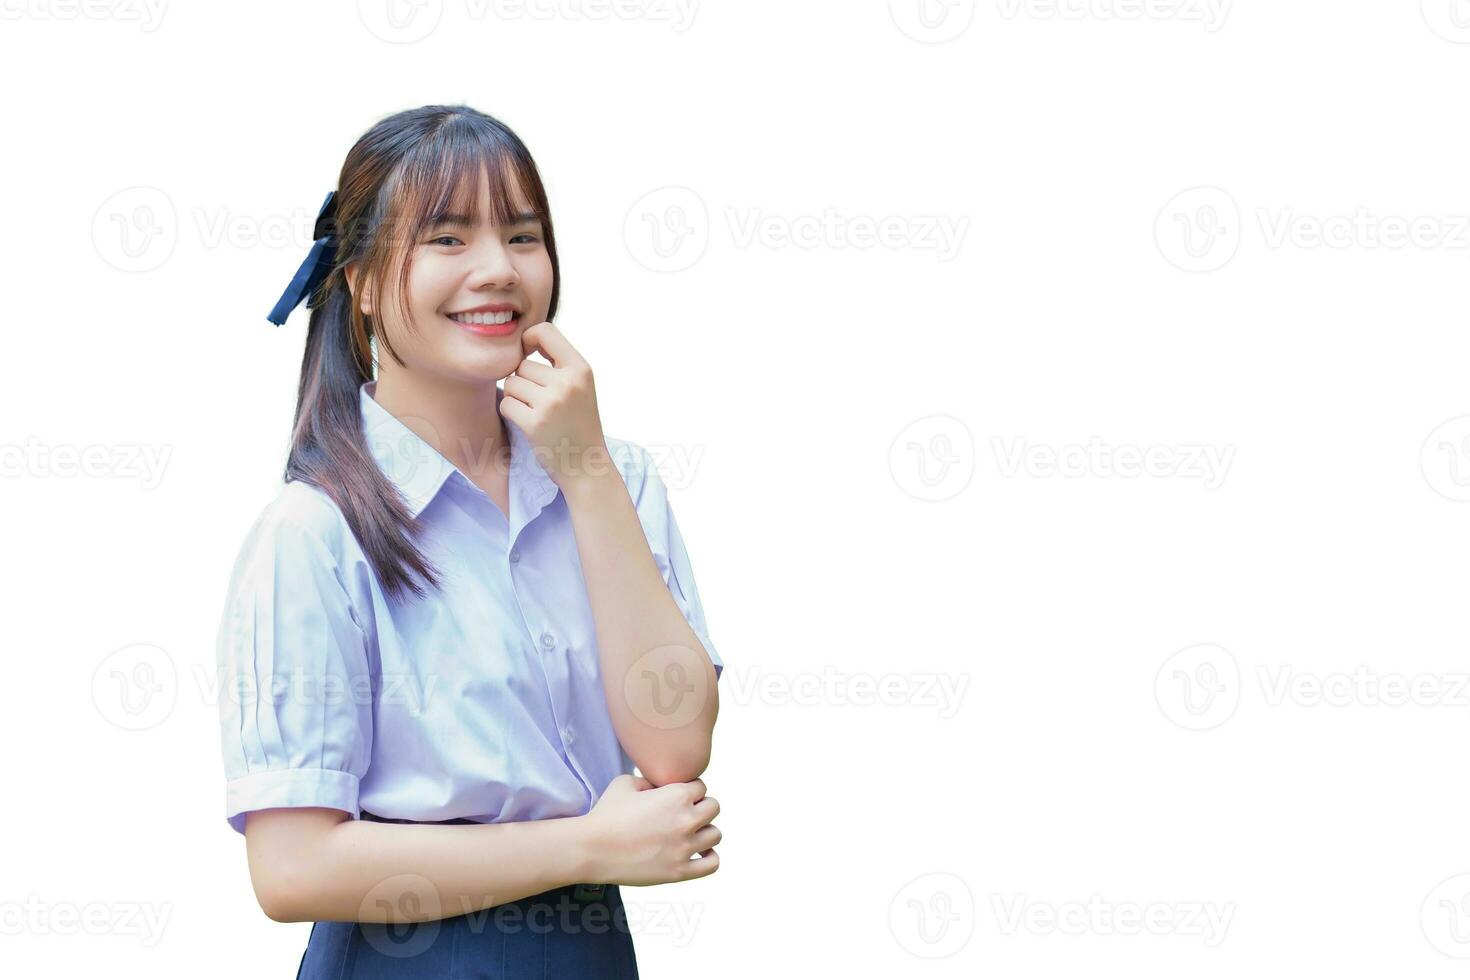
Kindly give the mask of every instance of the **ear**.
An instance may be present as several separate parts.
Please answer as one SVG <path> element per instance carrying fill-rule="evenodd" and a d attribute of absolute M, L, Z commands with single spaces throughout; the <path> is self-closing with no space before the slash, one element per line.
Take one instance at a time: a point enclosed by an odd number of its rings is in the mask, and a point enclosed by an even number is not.
<path fill-rule="evenodd" d="M 350 294 L 358 301 L 362 314 L 369 316 L 373 315 L 371 289 L 365 289 L 363 295 L 359 296 L 357 285 L 360 266 L 356 263 L 352 263 L 343 268 Z"/>

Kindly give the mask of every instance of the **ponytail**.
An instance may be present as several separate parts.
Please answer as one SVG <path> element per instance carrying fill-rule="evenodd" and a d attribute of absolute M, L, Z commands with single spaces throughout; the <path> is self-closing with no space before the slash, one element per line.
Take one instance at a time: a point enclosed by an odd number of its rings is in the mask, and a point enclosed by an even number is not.
<path fill-rule="evenodd" d="M 284 479 L 301 481 L 320 489 L 337 505 L 388 595 L 397 597 L 409 590 L 422 599 L 426 590 L 407 575 L 410 570 L 438 589 L 438 575 L 413 542 L 420 526 L 371 455 L 361 423 L 360 386 L 372 378 L 368 368 L 371 353 L 365 336 L 354 336 L 351 295 L 338 269 L 322 285 L 327 294 L 311 313 L 305 348 L 290 452 Z"/>
<path fill-rule="evenodd" d="M 388 596 L 398 598 L 408 591 L 422 599 L 426 593 L 416 577 L 438 590 L 439 574 L 415 546 L 422 525 L 372 455 L 362 425 L 361 386 L 372 379 L 373 341 L 400 365 L 404 364 L 371 317 L 361 312 L 345 270 L 355 262 L 361 274 L 358 285 L 378 297 L 391 267 L 399 271 L 397 292 L 406 319 L 412 319 L 407 309 L 408 253 L 432 217 L 451 204 L 468 207 L 465 188 L 476 187 L 483 171 L 492 175 L 491 213 L 496 223 L 507 224 L 521 210 L 513 206 L 509 186 L 519 184 L 540 223 L 554 274 L 548 318 L 555 316 L 560 285 L 559 266 L 546 192 L 535 164 L 521 140 L 500 121 L 465 105 L 428 105 L 400 112 L 376 123 L 348 152 L 332 200 L 338 241 L 330 270 L 306 305 L 311 309 L 285 480 L 298 480 L 318 488 L 337 505 Z"/>

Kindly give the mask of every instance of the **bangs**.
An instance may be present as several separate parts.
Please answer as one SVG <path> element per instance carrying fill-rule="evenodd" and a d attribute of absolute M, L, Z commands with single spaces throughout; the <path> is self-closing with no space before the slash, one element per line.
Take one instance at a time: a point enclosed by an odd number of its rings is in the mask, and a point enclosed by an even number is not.
<path fill-rule="evenodd" d="M 441 132 L 442 140 L 424 140 L 404 163 L 396 181 L 389 181 L 388 226 L 405 232 L 392 245 L 410 248 L 430 229 L 446 219 L 477 223 L 484 203 L 482 185 L 488 185 L 491 221 L 500 226 L 509 226 L 528 216 L 545 223 L 547 203 L 537 195 L 539 184 L 529 159 L 523 159 L 513 146 L 488 132 L 450 126 Z"/>

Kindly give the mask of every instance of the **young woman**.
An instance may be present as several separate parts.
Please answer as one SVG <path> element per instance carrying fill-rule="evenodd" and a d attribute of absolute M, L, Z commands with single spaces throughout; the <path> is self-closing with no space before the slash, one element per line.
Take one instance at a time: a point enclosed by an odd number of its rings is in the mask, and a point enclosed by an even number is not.
<path fill-rule="evenodd" d="M 636 961 L 618 884 L 649 885 L 699 878 L 717 870 L 718 806 L 699 777 L 709 759 L 721 669 L 665 485 L 644 448 L 603 434 L 590 367 L 555 324 L 559 269 L 545 191 L 528 150 L 503 123 L 465 106 L 426 106 L 384 118 L 353 146 L 318 221 L 318 243 L 270 318 L 279 325 L 302 298 L 312 307 L 285 484 L 250 529 L 232 572 L 218 646 L 220 670 L 234 696 L 220 699 L 228 824 L 244 835 L 254 893 L 272 920 L 314 922 L 298 977 L 636 977 Z"/>

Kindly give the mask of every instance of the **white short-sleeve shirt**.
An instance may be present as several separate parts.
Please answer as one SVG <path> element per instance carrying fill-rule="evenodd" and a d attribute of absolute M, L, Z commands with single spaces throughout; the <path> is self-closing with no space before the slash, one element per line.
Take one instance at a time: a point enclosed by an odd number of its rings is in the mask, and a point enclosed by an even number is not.
<path fill-rule="evenodd" d="M 634 768 L 614 733 L 604 700 L 594 624 L 565 497 L 539 463 L 525 434 L 510 420 L 509 520 L 472 481 L 373 398 L 376 382 L 368 381 L 359 390 L 364 433 L 372 456 L 425 526 L 417 544 L 441 575 L 442 590 L 389 600 L 337 506 L 317 488 L 297 481 L 286 483 L 249 529 L 232 570 L 217 645 L 227 821 L 243 834 L 245 812 L 268 807 L 314 806 L 409 820 L 521 821 L 585 814 L 613 778 Z M 660 573 L 720 675 L 724 665 L 709 636 L 689 558 L 660 476 L 648 452 L 635 443 L 609 437 L 605 441 L 627 485 Z"/>

